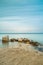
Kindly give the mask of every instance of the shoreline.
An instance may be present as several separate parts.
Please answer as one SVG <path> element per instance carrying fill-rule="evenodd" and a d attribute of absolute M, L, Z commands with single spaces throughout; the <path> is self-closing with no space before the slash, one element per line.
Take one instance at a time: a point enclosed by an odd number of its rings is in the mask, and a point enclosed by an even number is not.
<path fill-rule="evenodd" d="M 32 50 L 34 49 L 28 50 L 27 50 L 23 48 L 19 48 L 9 47 L 11 48 L 6 48 L 0 49 L 0 65 L 43 65 L 43 53 L 42 53 L 38 51 Z"/>
<path fill-rule="evenodd" d="M 26 40 L 25 41 L 26 43 L 23 44 L 21 41 L 21 39 L 19 39 L 19 41 L 16 40 L 18 44 L 4 48 L 0 48 L 0 65 L 43 65 L 43 52 L 39 51 L 36 49 L 35 50 L 33 45 L 32 47 L 32 45 L 26 42 Z M 11 39 L 12 42 L 11 43 L 13 42 L 14 44 L 15 41 Z M 7 44 L 5 43 L 7 42 L 3 43 L 3 44 Z M 38 47 L 37 45 L 36 47 Z"/>

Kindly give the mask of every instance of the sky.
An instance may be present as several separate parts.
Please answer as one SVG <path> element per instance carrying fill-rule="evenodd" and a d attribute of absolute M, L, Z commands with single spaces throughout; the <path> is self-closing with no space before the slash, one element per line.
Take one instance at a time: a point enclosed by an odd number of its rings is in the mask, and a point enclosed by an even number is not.
<path fill-rule="evenodd" d="M 43 0 L 0 0 L 0 33 L 43 33 Z"/>

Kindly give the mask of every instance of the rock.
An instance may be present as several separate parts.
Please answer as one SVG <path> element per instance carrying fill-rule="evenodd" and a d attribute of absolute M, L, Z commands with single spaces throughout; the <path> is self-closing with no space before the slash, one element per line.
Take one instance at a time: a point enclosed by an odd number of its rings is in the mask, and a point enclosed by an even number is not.
<path fill-rule="evenodd" d="M 26 42 L 26 44 L 30 44 L 30 42 Z"/>
<path fill-rule="evenodd" d="M 34 46 L 38 46 L 39 45 L 38 42 L 31 41 L 30 44 Z"/>
<path fill-rule="evenodd" d="M 18 42 L 18 39 L 15 39 L 16 42 Z"/>
<path fill-rule="evenodd" d="M 24 39 L 20 38 L 19 37 L 18 42 L 23 42 L 23 40 Z"/>
<path fill-rule="evenodd" d="M 2 37 L 2 42 L 9 42 L 9 36 L 4 36 L 6 37 Z"/>
<path fill-rule="evenodd" d="M 23 41 L 24 43 L 29 42 L 30 44 L 30 40 L 26 38 L 24 38 Z"/>
<path fill-rule="evenodd" d="M 15 40 L 13 37 L 11 40 L 10 38 L 10 42 L 14 42 Z"/>
<path fill-rule="evenodd" d="M 11 40 L 10 38 L 10 42 L 15 42 L 13 41 L 18 42 L 18 39 L 16 39 L 12 38 Z"/>

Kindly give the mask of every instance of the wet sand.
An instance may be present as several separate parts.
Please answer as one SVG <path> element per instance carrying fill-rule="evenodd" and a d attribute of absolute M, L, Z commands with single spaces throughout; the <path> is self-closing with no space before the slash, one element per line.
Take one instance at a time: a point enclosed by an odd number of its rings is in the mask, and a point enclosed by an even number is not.
<path fill-rule="evenodd" d="M 18 46 L 6 48 L 0 48 L 0 65 L 43 65 L 43 52 L 40 52 L 31 48 L 31 46 L 28 48 L 29 45 L 21 45 L 19 44 Z"/>

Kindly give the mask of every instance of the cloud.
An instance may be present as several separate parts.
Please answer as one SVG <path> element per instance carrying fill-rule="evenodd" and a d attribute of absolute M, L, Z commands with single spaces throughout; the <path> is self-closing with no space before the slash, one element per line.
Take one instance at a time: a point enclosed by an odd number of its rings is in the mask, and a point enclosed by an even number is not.
<path fill-rule="evenodd" d="M 33 32 L 31 31 L 35 29 L 33 28 L 31 27 L 33 26 L 28 26 L 30 27 L 26 26 L 26 23 L 25 25 L 22 23 L 12 22 L 14 23 L 10 22 L 0 22 L 0 26 L 1 24 L 0 28 L 2 31 L 9 32 L 29 32 L 27 31 Z"/>
<path fill-rule="evenodd" d="M 0 18 L 0 31 L 9 32 L 43 32 L 43 22 L 41 21 L 43 21 L 42 17 L 43 19 L 43 17 L 38 16 L 34 16 L 24 17 L 13 16 L 15 17 L 4 17 Z"/>

